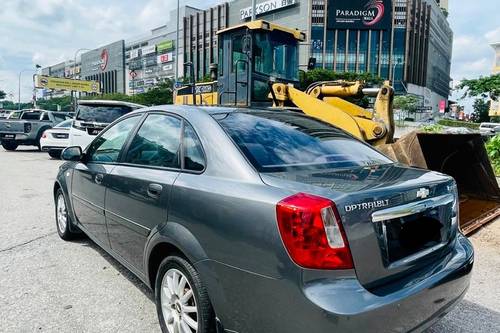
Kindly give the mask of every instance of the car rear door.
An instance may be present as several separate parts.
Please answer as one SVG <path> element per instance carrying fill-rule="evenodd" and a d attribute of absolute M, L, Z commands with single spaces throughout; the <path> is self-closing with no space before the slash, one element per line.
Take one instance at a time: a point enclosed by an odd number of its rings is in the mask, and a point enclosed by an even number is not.
<path fill-rule="evenodd" d="M 135 126 L 139 123 L 141 116 L 138 115 L 126 118 L 115 124 L 104 132 L 91 143 L 83 161 L 75 166 L 72 181 L 72 198 L 74 211 L 78 220 L 89 234 L 103 245 L 109 247 L 106 224 L 104 214 L 104 204 L 106 189 L 108 182 L 108 176 L 116 165 L 121 151 L 128 138 Z"/>
<path fill-rule="evenodd" d="M 167 209 L 172 186 L 180 171 L 182 119 L 175 116 L 162 113 L 150 113 L 138 129 L 121 159 L 121 163 L 112 170 L 108 179 L 108 190 L 106 194 L 106 220 L 108 227 L 110 243 L 113 250 L 136 269 L 143 272 L 143 252 L 149 234 L 157 227 L 167 221 Z"/>

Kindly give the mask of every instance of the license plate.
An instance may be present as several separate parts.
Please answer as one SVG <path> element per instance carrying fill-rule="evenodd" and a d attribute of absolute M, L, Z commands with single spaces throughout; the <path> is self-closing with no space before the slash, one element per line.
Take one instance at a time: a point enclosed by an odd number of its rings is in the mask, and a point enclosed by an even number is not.
<path fill-rule="evenodd" d="M 3 138 L 10 139 L 14 139 L 15 137 L 15 135 L 13 134 L 5 134 L 4 133 Z"/>

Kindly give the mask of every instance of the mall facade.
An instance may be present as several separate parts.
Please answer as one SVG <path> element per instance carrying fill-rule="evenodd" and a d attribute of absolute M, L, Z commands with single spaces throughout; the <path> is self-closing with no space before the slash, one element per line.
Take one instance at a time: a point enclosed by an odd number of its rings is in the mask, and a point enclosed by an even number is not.
<path fill-rule="evenodd" d="M 338 71 L 369 72 L 392 81 L 398 93 L 410 93 L 421 97 L 422 105 L 437 111 L 446 106 L 450 90 L 450 69 L 453 35 L 446 17 L 448 1 L 422 0 L 257 0 L 256 15 L 258 19 L 264 19 L 287 27 L 300 29 L 308 38 L 299 48 L 299 68 L 306 71 L 312 60 L 316 67 Z M 105 91 L 132 94 L 146 91 L 163 80 L 175 78 L 176 67 L 179 77 L 186 76 L 184 63 L 189 62 L 193 64 L 195 79 L 200 80 L 208 75 L 210 63 L 217 63 L 217 30 L 247 22 L 251 17 L 251 0 L 233 0 L 208 8 L 200 9 L 187 6 L 181 7 L 180 13 L 179 40 L 175 40 L 177 27 L 176 9 L 172 10 L 165 25 L 152 30 L 141 37 L 123 41 L 122 61 L 113 62 L 122 69 L 113 68 L 111 74 L 100 76 L 99 66 L 94 66 L 99 60 L 82 53 L 80 62 L 68 61 L 41 71 L 85 78 L 96 78 L 103 83 L 111 79 Z M 102 47 L 87 53 L 99 56 L 104 52 Z M 89 75 L 88 68 L 97 69 Z"/>

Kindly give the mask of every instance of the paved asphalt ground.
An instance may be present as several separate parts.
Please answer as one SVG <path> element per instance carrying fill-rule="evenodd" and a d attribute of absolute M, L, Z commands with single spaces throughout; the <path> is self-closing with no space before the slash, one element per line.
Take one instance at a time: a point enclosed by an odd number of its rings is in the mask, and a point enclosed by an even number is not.
<path fill-rule="evenodd" d="M 55 230 L 52 193 L 53 180 L 61 161 L 49 159 L 47 154 L 24 148 L 14 152 L 7 152 L 0 148 L 0 332 L 159 332 L 153 297 L 146 287 L 122 266 L 87 239 L 73 242 L 65 242 L 60 240 Z M 447 316 L 428 331 L 433 333 L 450 332 L 500 332 L 500 220 L 487 226 L 471 237 L 476 249 L 476 260 L 471 288 L 463 301 Z"/>

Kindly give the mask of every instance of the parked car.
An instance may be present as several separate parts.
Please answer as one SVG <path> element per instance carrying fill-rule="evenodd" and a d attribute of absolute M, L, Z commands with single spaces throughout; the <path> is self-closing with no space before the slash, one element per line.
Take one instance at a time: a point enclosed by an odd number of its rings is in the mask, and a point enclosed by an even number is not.
<path fill-rule="evenodd" d="M 479 129 L 480 133 L 485 136 L 491 136 L 495 135 L 498 130 L 495 129 L 498 128 L 500 129 L 500 123 L 488 123 L 484 122 L 480 124 Z"/>
<path fill-rule="evenodd" d="M 4 119 L 8 118 L 8 117 L 12 111 L 10 110 L 0 110 L 0 119 Z"/>
<path fill-rule="evenodd" d="M 2 147 L 7 150 L 15 150 L 20 145 L 28 145 L 37 146 L 40 150 L 40 139 L 45 130 L 49 129 L 64 120 L 72 118 L 72 114 L 60 112 L 55 112 L 38 109 L 25 109 L 27 110 L 16 111 L 12 112 L 7 119 L 0 120 L 0 138 Z"/>
<path fill-rule="evenodd" d="M 70 130 L 70 146 L 80 146 L 82 150 L 86 148 L 99 132 L 119 117 L 136 109 L 144 107 L 143 105 L 119 101 L 103 100 L 79 100 L 74 121 Z"/>
<path fill-rule="evenodd" d="M 49 156 L 53 158 L 59 158 L 62 151 L 65 148 L 69 145 L 69 130 L 71 126 L 73 121 L 72 119 L 68 119 L 58 124 L 52 128 L 44 131 L 40 140 L 41 150 L 48 152 Z"/>
<path fill-rule="evenodd" d="M 246 110 L 213 107 L 157 106 L 133 112 L 120 118 L 99 134 L 83 153 L 79 146 L 66 148 L 61 155 L 67 162 L 60 169 L 53 189 L 58 233 L 62 239 L 70 239 L 82 231 L 153 289 L 162 332 L 215 332 L 215 326 L 219 332 L 388 332 L 421 331 L 450 311 L 467 291 L 473 262 L 472 244 L 457 230 L 458 196 L 455 181 L 447 175 L 396 164 L 371 147 L 333 126 L 295 112 Z"/>

